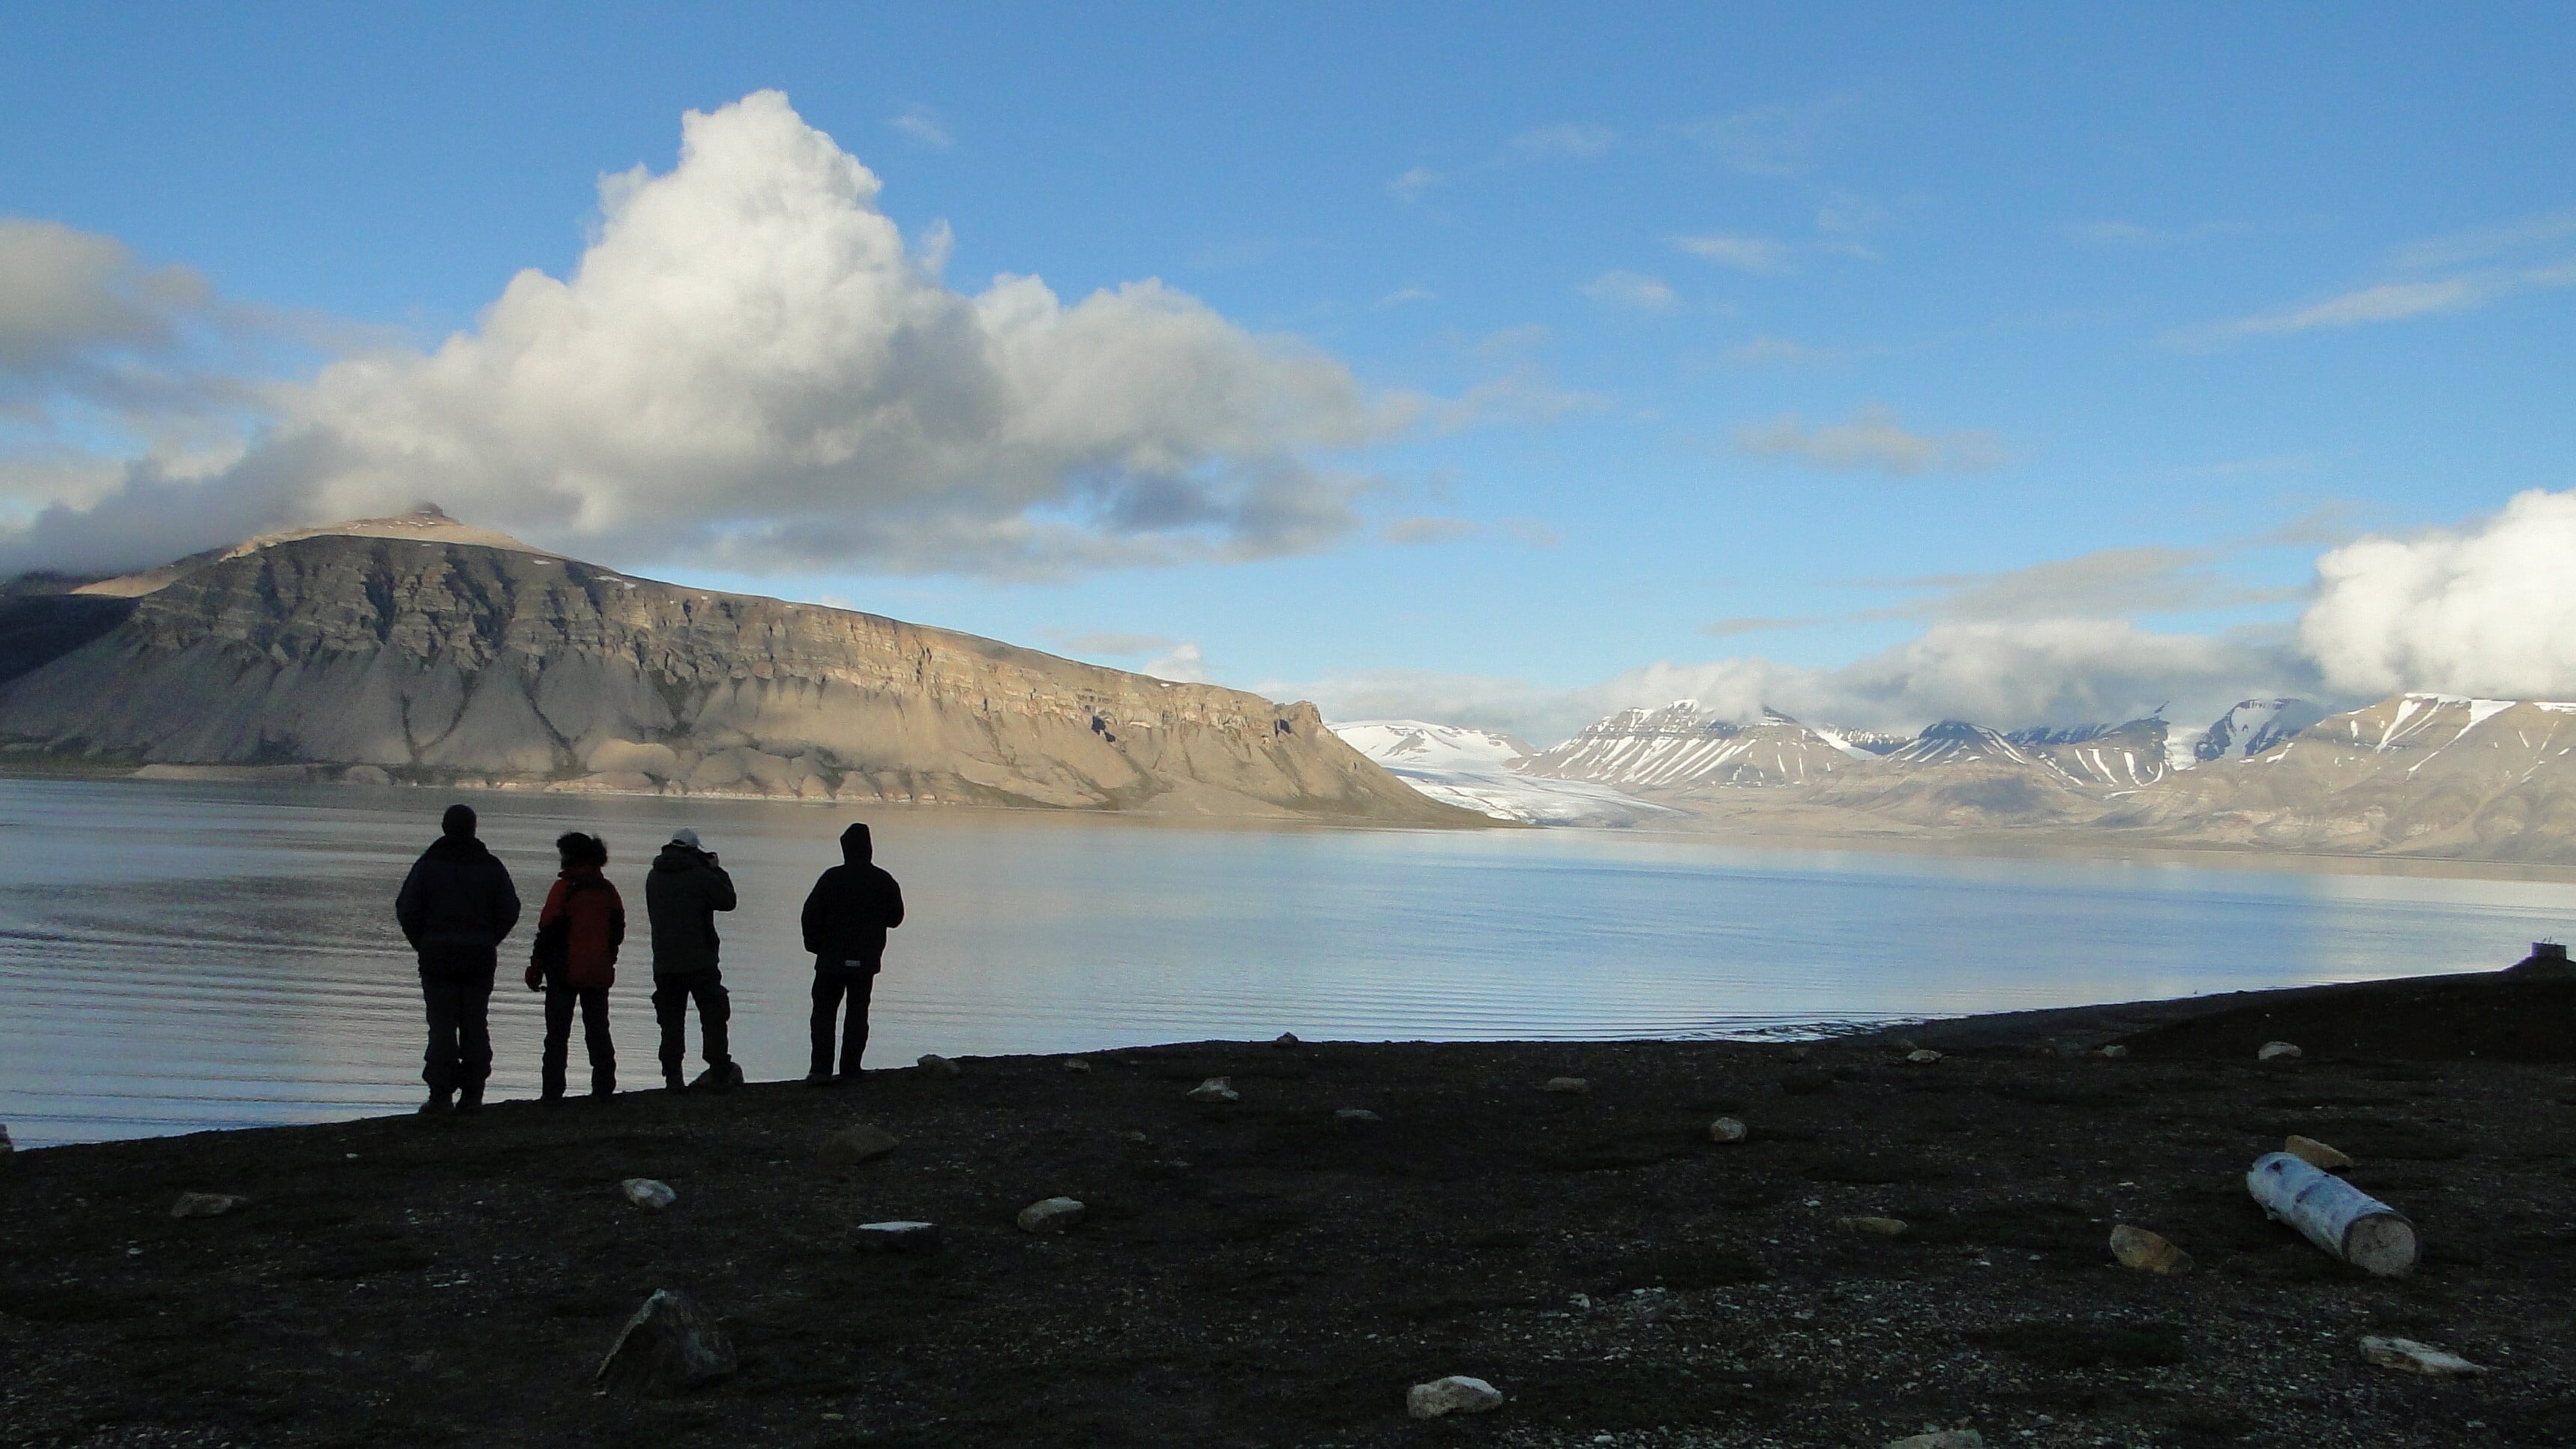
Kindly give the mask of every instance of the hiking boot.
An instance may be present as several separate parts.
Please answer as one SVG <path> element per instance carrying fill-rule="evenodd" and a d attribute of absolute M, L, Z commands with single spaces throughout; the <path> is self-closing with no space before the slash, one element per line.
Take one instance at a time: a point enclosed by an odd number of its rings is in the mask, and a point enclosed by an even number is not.
<path fill-rule="evenodd" d="M 729 1061 L 708 1066 L 691 1084 L 692 1088 L 718 1092 L 728 1091 L 745 1080 L 742 1070 L 735 1062 Z"/>
<path fill-rule="evenodd" d="M 433 1091 L 417 1110 L 420 1115 L 439 1115 L 448 1113 L 451 1109 L 451 1093 L 447 1091 Z"/>
<path fill-rule="evenodd" d="M 803 1080 L 808 1087 L 829 1087 L 833 1081 L 832 1073 L 827 1070 L 816 1070 L 808 1073 Z"/>
<path fill-rule="evenodd" d="M 676 1092 L 685 1090 L 687 1084 L 681 1072 L 676 1069 L 669 1069 L 664 1072 L 664 1083 L 666 1090 Z"/>
<path fill-rule="evenodd" d="M 614 1095 L 617 1089 L 613 1078 L 602 1077 L 594 1080 L 590 1094 L 595 1097 L 605 1097 Z"/>
<path fill-rule="evenodd" d="M 470 1114 L 479 1113 L 483 1106 L 483 1095 L 481 1087 L 477 1085 L 461 1089 L 454 1110 L 460 1114 Z"/>

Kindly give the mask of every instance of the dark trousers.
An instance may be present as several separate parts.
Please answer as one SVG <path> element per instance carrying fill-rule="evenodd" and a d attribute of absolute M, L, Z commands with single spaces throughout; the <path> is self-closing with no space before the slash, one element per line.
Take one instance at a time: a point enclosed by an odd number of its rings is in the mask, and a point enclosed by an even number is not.
<path fill-rule="evenodd" d="M 542 1092 L 547 1097 L 560 1097 L 566 1090 L 570 1030 L 576 1004 L 582 1018 L 594 1093 L 606 1094 L 615 1090 L 615 1051 L 608 1018 L 608 987 L 578 988 L 548 980 L 544 1005 L 545 1035 L 541 1072 Z"/>
<path fill-rule="evenodd" d="M 868 1034 L 868 1015 L 875 975 L 818 967 L 812 988 L 811 1043 L 811 1074 L 828 1074 L 833 1068 L 836 1017 L 846 999 L 846 1026 L 839 1049 L 839 1073 L 854 1079 L 859 1073 Z"/>
<path fill-rule="evenodd" d="M 460 1091 L 477 1096 L 489 1075 L 493 1054 L 487 1022 L 488 1003 L 493 987 L 493 973 L 486 972 L 423 971 L 420 978 L 426 1007 L 428 1033 L 423 1078 L 433 1093 Z"/>
<path fill-rule="evenodd" d="M 729 995 L 721 980 L 720 969 L 712 968 L 686 975 L 656 976 L 652 999 L 660 1031 L 660 1061 L 666 1077 L 681 1072 L 686 1056 L 687 1009 L 693 999 L 699 1012 L 704 1060 L 712 1067 L 730 1064 L 727 1024 L 730 1016 Z"/>

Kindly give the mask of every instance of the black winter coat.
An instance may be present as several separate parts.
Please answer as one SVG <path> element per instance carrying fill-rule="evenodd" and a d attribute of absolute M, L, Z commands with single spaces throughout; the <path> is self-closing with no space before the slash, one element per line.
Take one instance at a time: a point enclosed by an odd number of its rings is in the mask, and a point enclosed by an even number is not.
<path fill-rule="evenodd" d="M 657 977 L 689 975 L 718 968 L 720 941 L 713 914 L 736 909 L 737 897 L 729 875 L 710 860 L 707 854 L 673 841 L 657 856 L 646 876 L 646 897 L 653 957 L 653 972 Z"/>
<path fill-rule="evenodd" d="M 805 948 L 817 957 L 817 970 L 831 970 L 845 962 L 861 963 L 857 969 L 872 975 L 879 970 L 889 928 L 901 926 L 905 914 L 900 887 L 889 873 L 871 863 L 872 846 L 865 826 L 854 826 L 841 837 L 846 862 L 823 872 L 802 909 L 801 920 Z"/>
<path fill-rule="evenodd" d="M 506 867 L 473 837 L 444 836 L 427 848 L 406 877 L 396 901 L 396 917 L 424 972 L 453 973 L 489 972 L 495 968 L 499 943 L 513 931 L 522 907 Z"/>

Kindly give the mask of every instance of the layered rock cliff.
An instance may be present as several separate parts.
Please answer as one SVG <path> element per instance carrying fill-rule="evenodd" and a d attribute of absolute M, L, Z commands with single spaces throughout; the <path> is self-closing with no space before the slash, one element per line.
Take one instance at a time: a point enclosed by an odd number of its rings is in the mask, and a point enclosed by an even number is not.
<path fill-rule="evenodd" d="M 976 803 L 1213 814 L 1307 815 L 1449 824 L 1474 818 L 1423 798 L 1330 734 L 1311 704 L 1280 705 L 1241 691 L 1153 679 L 859 612 L 675 587 L 496 541 L 457 542 L 454 527 L 403 528 L 398 521 L 265 541 L 152 578 L 130 599 L 94 584 L 87 595 L 124 616 L 101 631 L 95 618 L 20 635 L 16 674 L 0 684 L 0 738 L 13 754 L 169 771 L 278 766 L 343 778 L 524 787 Z"/>

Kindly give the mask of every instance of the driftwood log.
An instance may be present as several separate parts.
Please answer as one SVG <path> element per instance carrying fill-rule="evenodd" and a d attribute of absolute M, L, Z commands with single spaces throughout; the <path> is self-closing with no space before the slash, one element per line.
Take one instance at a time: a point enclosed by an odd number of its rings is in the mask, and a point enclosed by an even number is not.
<path fill-rule="evenodd" d="M 2246 1176 L 2249 1194 L 2275 1219 L 2286 1223 L 2328 1254 L 2378 1276 L 2399 1276 L 2410 1272 L 2416 1260 L 2418 1243 L 2414 1226 L 2405 1216 L 2343 1180 L 2287 1152 L 2273 1152 L 2257 1160 Z"/>

